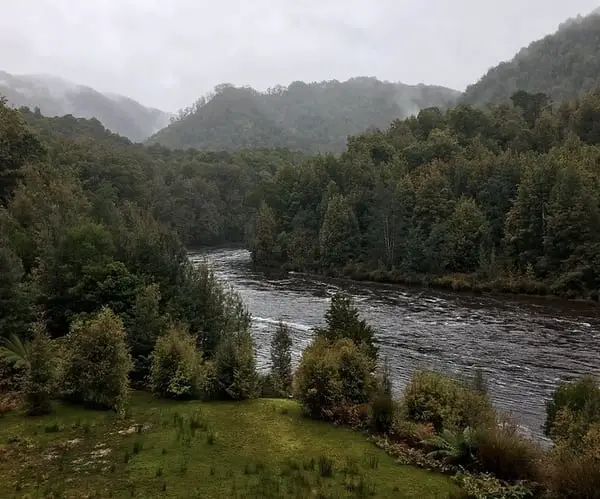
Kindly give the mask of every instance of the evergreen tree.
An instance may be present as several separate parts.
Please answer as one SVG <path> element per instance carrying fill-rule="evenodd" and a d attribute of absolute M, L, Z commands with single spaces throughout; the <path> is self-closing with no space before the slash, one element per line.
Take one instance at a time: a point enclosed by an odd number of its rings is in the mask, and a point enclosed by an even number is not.
<path fill-rule="evenodd" d="M 270 352 L 271 360 L 271 374 L 275 388 L 282 394 L 287 396 L 291 393 L 292 383 L 292 376 L 291 353 L 292 341 L 289 328 L 282 322 L 280 322 L 272 339 Z"/>
<path fill-rule="evenodd" d="M 28 358 L 29 362 L 26 371 L 24 390 L 27 414 L 32 415 L 39 415 L 51 413 L 52 408 L 51 403 L 51 399 L 55 391 L 55 354 L 50 338 L 47 333 L 43 324 L 37 322 L 33 327 L 33 334 L 28 349 Z"/>

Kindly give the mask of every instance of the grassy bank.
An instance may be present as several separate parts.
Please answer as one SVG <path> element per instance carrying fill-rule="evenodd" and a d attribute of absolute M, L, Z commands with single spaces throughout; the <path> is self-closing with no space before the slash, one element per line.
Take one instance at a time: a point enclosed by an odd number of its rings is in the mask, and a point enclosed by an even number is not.
<path fill-rule="evenodd" d="M 0 473 L 3 478 L 3 497 L 233 497 L 378 497 L 443 498 L 456 489 L 449 478 L 412 467 L 400 465 L 357 432 L 303 418 L 295 401 L 261 399 L 244 403 L 165 402 L 156 400 L 145 394 L 134 394 L 130 416 L 120 421 L 114 413 L 92 411 L 65 405 L 57 406 L 55 413 L 46 417 L 28 418 L 14 411 L 0 420 Z"/>

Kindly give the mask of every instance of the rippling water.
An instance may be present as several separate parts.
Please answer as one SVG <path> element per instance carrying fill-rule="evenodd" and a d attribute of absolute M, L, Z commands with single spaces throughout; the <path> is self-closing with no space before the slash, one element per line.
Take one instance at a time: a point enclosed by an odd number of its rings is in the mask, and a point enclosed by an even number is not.
<path fill-rule="evenodd" d="M 416 366 L 467 376 L 479 367 L 486 374 L 492 398 L 497 407 L 512 414 L 524 427 L 540 438 L 545 412 L 545 401 L 559 381 L 586 373 L 600 374 L 600 309 L 595 306 L 546 300 L 535 301 L 496 297 L 463 295 L 392 286 L 324 280 L 300 274 L 272 277 L 252 270 L 249 253 L 244 250 L 219 249 L 190 255 L 192 261 L 207 261 L 221 280 L 232 286 L 240 293 L 252 314 L 259 366 L 266 367 L 268 360 L 270 339 L 279 320 L 283 320 L 293 330 L 294 358 L 296 363 L 302 350 L 311 340 L 311 329 L 322 324 L 332 294 L 341 288 L 352 295 L 361 313 L 376 329 L 381 353 L 389 358 L 396 392 L 400 392 Z"/>

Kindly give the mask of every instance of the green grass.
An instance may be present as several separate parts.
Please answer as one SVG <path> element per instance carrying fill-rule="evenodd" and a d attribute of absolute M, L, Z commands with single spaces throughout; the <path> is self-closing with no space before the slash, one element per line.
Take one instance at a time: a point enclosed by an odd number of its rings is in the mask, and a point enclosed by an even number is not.
<path fill-rule="evenodd" d="M 286 400 L 258 400 L 240 403 L 214 403 L 158 401 L 145 394 L 134 394 L 129 418 L 120 421 L 114 413 L 89 411 L 78 407 L 58 405 L 53 415 L 31 419 L 15 412 L 0 420 L 0 475 L 2 479 L 2 497 L 153 497 L 250 498 L 309 497 L 322 498 L 357 497 L 443 498 L 456 489 L 448 477 L 398 464 L 359 433 L 303 418 L 296 402 Z"/>

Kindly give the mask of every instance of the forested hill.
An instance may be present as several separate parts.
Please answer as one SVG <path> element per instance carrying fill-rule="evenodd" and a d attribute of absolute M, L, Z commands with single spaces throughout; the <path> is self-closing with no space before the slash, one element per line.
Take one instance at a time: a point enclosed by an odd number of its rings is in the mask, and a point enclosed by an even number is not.
<path fill-rule="evenodd" d="M 541 92 L 549 95 L 554 102 L 558 102 L 577 97 L 583 93 L 597 88 L 600 84 L 600 13 L 596 12 L 586 17 L 580 17 L 567 21 L 560 26 L 557 32 L 533 43 L 523 49 L 510 61 L 504 62 L 493 68 L 476 83 L 467 88 L 462 101 L 469 104 L 478 105 L 506 102 L 515 91 L 522 90 L 531 93 Z"/>
<path fill-rule="evenodd" d="M 321 152 L 341 152 L 346 145 L 348 136 L 362 133 L 371 127 L 384 128 L 393 120 L 418 113 L 421 109 L 434 106 L 446 108 L 455 103 L 461 93 L 444 87 L 420 85 L 414 86 L 380 81 L 374 78 L 352 78 L 346 82 L 332 81 L 313 83 L 294 82 L 287 87 L 279 86 L 262 93 L 249 88 L 220 85 L 210 97 L 199 99 L 193 106 L 181 112 L 178 119 L 149 139 L 150 144 L 156 143 L 172 148 L 190 148 L 233 151 L 248 148 L 283 148 L 310 153 Z"/>
<path fill-rule="evenodd" d="M 112 131 L 137 142 L 144 140 L 168 123 L 170 115 L 157 109 L 149 108 L 125 96 L 101 93 L 92 88 L 74 83 L 59 77 L 44 75 L 14 75 L 0 70 L 0 96 L 4 96 L 13 107 L 25 106 L 32 109 L 39 108 L 40 112 L 47 116 L 61 116 L 71 114 L 76 117 L 95 118 Z"/>

